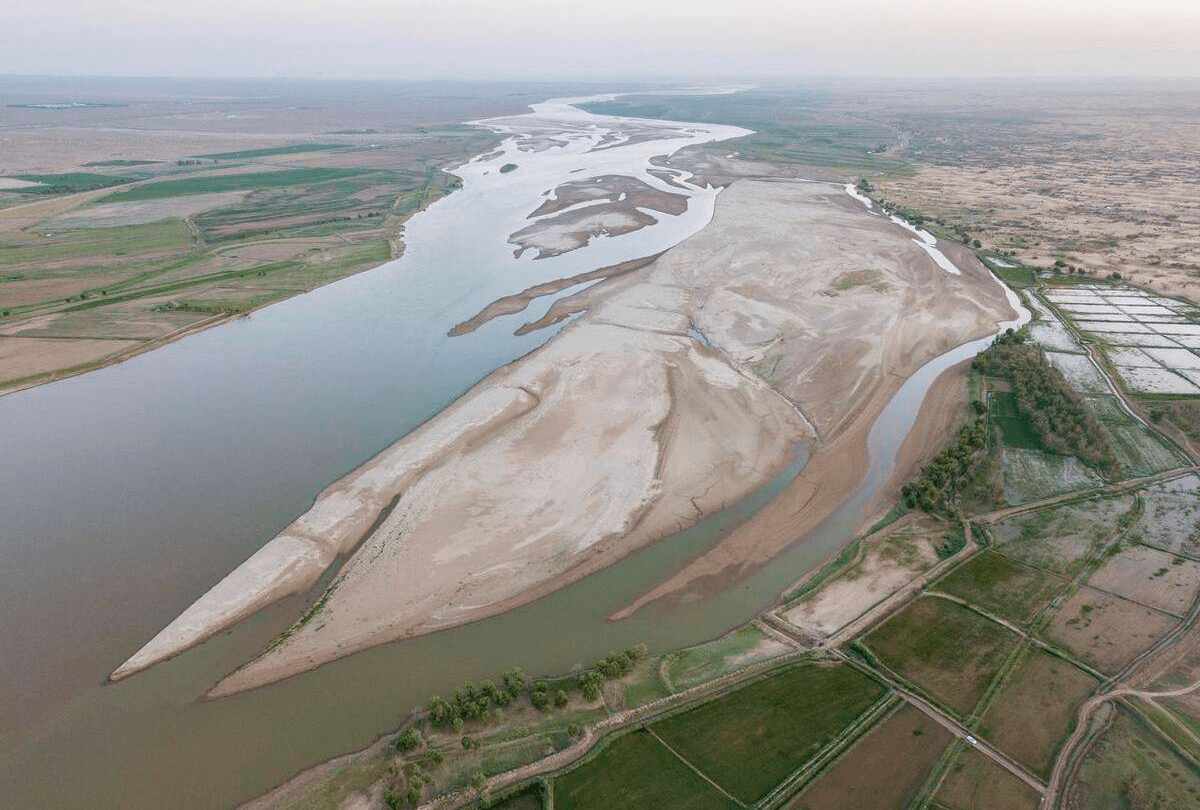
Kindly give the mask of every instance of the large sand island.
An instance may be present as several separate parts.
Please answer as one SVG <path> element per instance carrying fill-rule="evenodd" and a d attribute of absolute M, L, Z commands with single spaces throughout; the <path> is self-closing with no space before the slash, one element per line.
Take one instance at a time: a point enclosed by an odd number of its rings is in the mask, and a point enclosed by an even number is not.
<path fill-rule="evenodd" d="M 579 579 L 749 493 L 783 469 L 797 444 L 808 444 L 813 458 L 782 498 L 790 520 L 752 533 L 756 520 L 671 583 L 671 589 L 727 567 L 730 551 L 746 559 L 765 559 L 797 536 L 792 531 L 823 516 L 851 491 L 866 467 L 865 435 L 882 405 L 915 367 L 953 346 L 990 332 L 1009 312 L 1003 292 L 979 266 L 963 261 L 960 276 L 943 270 L 904 228 L 867 209 L 839 186 L 794 180 L 740 179 L 721 195 L 713 224 L 642 269 L 609 279 L 557 303 L 544 320 L 584 312 L 543 347 L 486 378 L 461 400 L 320 495 L 311 510 L 218 585 L 113 674 L 116 679 L 151 665 L 282 596 L 311 587 L 335 558 L 363 541 L 312 609 L 268 650 L 215 686 L 212 697 L 257 687 L 377 644 L 473 621 L 527 602 Z"/>

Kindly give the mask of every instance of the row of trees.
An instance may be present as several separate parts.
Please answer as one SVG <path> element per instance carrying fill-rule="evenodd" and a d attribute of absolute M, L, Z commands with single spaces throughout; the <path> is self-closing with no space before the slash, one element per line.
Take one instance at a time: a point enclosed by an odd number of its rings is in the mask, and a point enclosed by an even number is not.
<path fill-rule="evenodd" d="M 1012 386 L 1018 410 L 1037 434 L 1045 449 L 1057 453 L 1075 456 L 1109 476 L 1117 472 L 1118 462 L 1107 436 L 1059 370 L 1050 365 L 1041 349 L 1025 343 L 1025 333 L 1009 331 L 976 357 L 973 367 L 981 373 L 1006 379 Z"/>
<path fill-rule="evenodd" d="M 460 732 L 466 721 L 485 721 L 494 716 L 502 716 L 502 709 L 527 694 L 532 707 L 542 711 L 548 710 L 552 704 L 559 708 L 566 706 L 570 699 L 569 690 L 577 690 L 588 702 L 600 698 L 600 687 L 604 681 L 622 677 L 630 672 L 637 660 L 646 653 L 645 645 L 637 645 L 622 651 L 611 653 L 590 668 L 577 673 L 571 678 L 551 684 L 541 679 L 531 680 L 519 666 L 501 673 L 501 686 L 488 679 L 477 684 L 468 683 L 456 689 L 449 700 L 436 696 L 431 698 L 428 705 L 430 723 L 435 727 L 450 728 Z"/>
<path fill-rule="evenodd" d="M 939 452 L 931 462 L 923 468 L 917 480 L 904 485 L 901 491 L 902 497 L 908 508 L 919 508 L 924 511 L 953 517 L 957 515 L 957 497 L 960 487 L 970 478 L 982 456 L 987 443 L 987 421 L 981 416 L 961 427 L 958 435 L 952 443 Z M 982 403 L 976 403 L 976 411 L 982 410 Z"/>

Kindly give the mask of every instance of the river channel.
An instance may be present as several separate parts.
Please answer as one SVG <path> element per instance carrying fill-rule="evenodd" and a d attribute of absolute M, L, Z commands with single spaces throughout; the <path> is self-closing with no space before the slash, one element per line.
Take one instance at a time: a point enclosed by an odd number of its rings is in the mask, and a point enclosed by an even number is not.
<path fill-rule="evenodd" d="M 277 604 L 187 653 L 118 684 L 105 684 L 106 675 L 197 597 L 309 507 L 316 493 L 446 406 L 488 373 L 544 343 L 553 329 L 515 337 L 514 328 L 545 313 L 554 296 L 453 339 L 446 332 L 494 300 L 538 283 L 657 253 L 705 227 L 719 192 L 650 175 L 650 160 L 686 146 L 747 134 L 735 127 L 618 118 L 583 113 L 565 100 L 536 105 L 530 114 L 488 123 L 509 138 L 499 150 L 457 169 L 464 187 L 409 221 L 402 258 L 115 366 L 0 398 L 0 793 L 10 807 L 219 810 L 260 794 L 306 766 L 369 743 L 432 694 L 518 664 L 532 673 L 559 673 L 633 642 L 664 650 L 712 638 L 752 617 L 792 581 L 847 541 L 891 471 L 895 455 L 933 379 L 987 342 L 970 343 L 930 362 L 902 387 L 870 435 L 872 465 L 860 489 L 822 525 L 771 564 L 726 589 L 681 606 L 652 606 L 619 623 L 605 620 L 772 498 L 803 467 L 803 455 L 766 487 L 702 523 L 527 607 L 460 628 L 377 647 L 263 689 L 214 702 L 197 702 L 199 694 L 258 651 L 296 616 L 304 601 L 299 597 Z M 551 258 L 515 257 L 507 236 L 524 226 L 549 189 L 570 180 L 621 173 L 689 198 L 687 211 L 630 234 L 597 238 L 585 248 Z"/>

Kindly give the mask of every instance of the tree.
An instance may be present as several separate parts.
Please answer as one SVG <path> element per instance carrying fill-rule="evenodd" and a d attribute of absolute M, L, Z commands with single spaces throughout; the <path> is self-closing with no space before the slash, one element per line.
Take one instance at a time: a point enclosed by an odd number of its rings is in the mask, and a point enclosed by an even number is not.
<path fill-rule="evenodd" d="M 527 679 L 523 670 L 519 667 L 514 667 L 509 670 L 505 671 L 501 676 L 505 689 L 512 698 L 516 698 L 524 691 Z"/>
<path fill-rule="evenodd" d="M 567 694 L 563 689 L 559 689 L 554 692 L 553 700 L 556 707 L 561 708 L 567 705 L 569 699 Z"/>
<path fill-rule="evenodd" d="M 410 726 L 392 740 L 393 746 L 399 751 L 406 752 L 414 750 L 420 746 L 422 742 L 421 737 L 415 726 Z"/>
<path fill-rule="evenodd" d="M 538 710 L 543 711 L 547 709 L 550 703 L 550 699 L 548 693 L 544 690 L 536 690 L 531 693 L 530 698 L 531 704 Z"/>
<path fill-rule="evenodd" d="M 477 771 L 472 775 L 470 783 L 473 789 L 482 794 L 487 784 L 487 779 L 485 775 L 482 771 Z"/>

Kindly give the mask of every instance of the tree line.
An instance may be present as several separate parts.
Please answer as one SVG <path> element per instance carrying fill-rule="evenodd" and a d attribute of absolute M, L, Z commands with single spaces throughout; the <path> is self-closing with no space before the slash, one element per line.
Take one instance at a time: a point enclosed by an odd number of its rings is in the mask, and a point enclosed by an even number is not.
<path fill-rule="evenodd" d="M 1007 380 L 1011 385 L 1020 415 L 1026 419 L 1047 451 L 1067 455 L 1073 455 L 1109 477 L 1117 472 L 1119 464 L 1107 435 L 1059 370 L 1049 364 L 1042 349 L 1026 343 L 1025 331 L 1009 331 L 974 359 L 973 368 L 978 372 Z"/>

